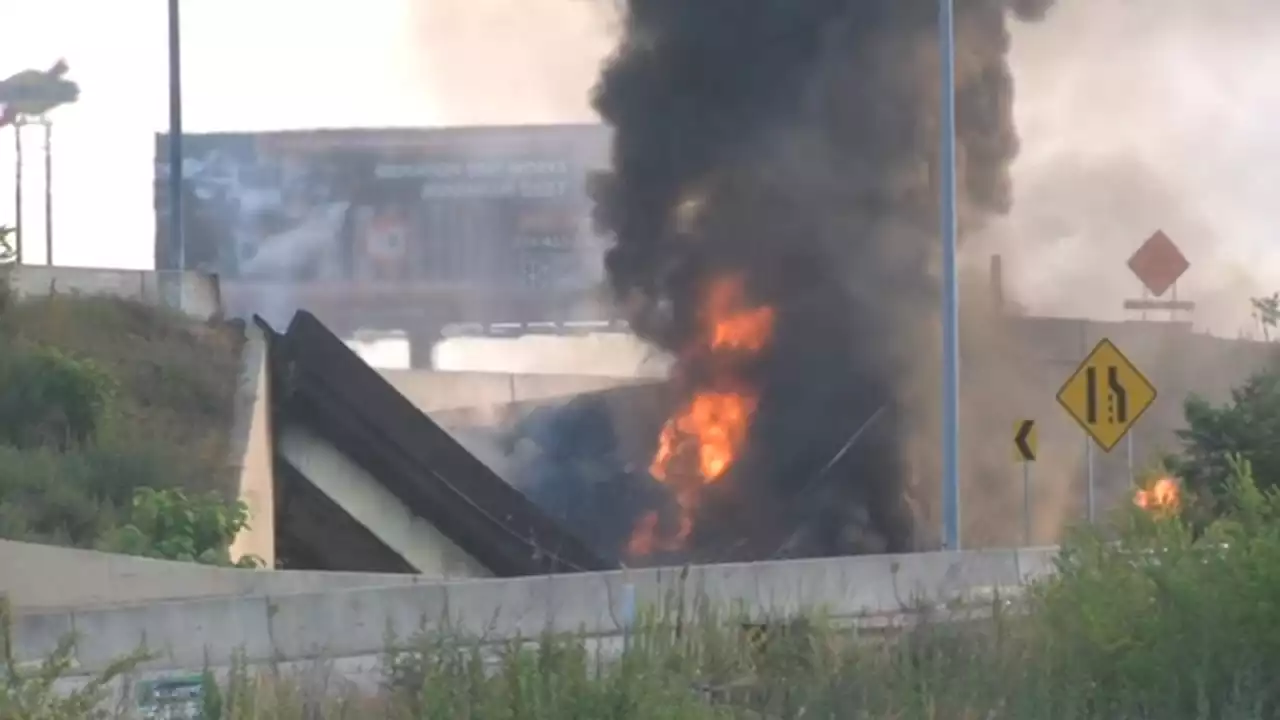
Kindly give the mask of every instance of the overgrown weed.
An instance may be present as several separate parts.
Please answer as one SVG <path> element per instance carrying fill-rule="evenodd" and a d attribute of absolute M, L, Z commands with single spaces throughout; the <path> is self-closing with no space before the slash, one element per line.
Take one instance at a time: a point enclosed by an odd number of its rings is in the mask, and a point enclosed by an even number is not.
<path fill-rule="evenodd" d="M 858 632 L 815 611 L 783 621 L 719 610 L 704 602 L 669 602 L 643 613 L 622 637 L 605 640 L 572 633 L 500 641 L 461 633 L 446 623 L 429 625 L 408 643 L 388 646 L 376 688 L 340 680 L 251 668 L 240 661 L 206 693 L 205 718 L 222 720 L 370 718 L 492 720 L 672 720 L 892 718 L 896 720 L 1253 720 L 1277 716 L 1280 689 L 1274 681 L 1280 660 L 1280 493 L 1259 491 L 1246 463 L 1239 463 L 1229 512 L 1200 531 L 1175 516 L 1153 517 L 1131 510 L 1116 517 L 1122 540 L 1113 543 L 1099 531 L 1080 531 L 1063 548 L 1056 575 L 1034 586 L 1012 606 L 997 597 L 990 618 L 926 622 L 887 638 Z M 41 699 L 33 704 L 45 714 L 5 715 L 36 720 L 72 720 L 63 708 L 84 708 Z M 51 684 L 38 673 L 24 676 L 13 691 L 24 697 L 47 697 Z"/>
<path fill-rule="evenodd" d="M 243 333 L 223 323 L 201 323 L 166 310 L 118 298 L 55 294 L 48 297 L 16 299 L 0 291 L 0 538 L 92 548 L 100 545 L 121 526 L 133 508 L 139 488 L 182 490 L 194 497 L 214 493 L 229 503 L 236 497 L 229 439 L 238 381 Z"/>

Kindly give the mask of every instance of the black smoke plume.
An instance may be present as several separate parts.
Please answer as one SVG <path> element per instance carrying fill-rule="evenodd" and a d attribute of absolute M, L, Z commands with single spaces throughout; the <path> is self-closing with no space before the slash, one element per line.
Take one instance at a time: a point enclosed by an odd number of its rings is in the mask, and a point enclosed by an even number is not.
<path fill-rule="evenodd" d="M 620 47 L 604 69 L 595 92 L 594 106 L 614 129 L 613 168 L 593 185 L 598 224 L 616 239 L 606 262 L 609 280 L 641 337 L 679 354 L 697 331 L 699 296 L 713 277 L 741 272 L 753 300 L 777 310 L 775 338 L 751 372 L 761 395 L 747 454 L 735 465 L 724 502 L 703 509 L 698 528 L 717 526 L 717 508 L 732 506 L 735 527 L 748 526 L 764 540 L 747 554 L 769 554 L 771 543 L 809 527 L 808 553 L 902 551 L 918 542 L 907 500 L 913 471 L 906 440 L 936 423 L 936 404 L 921 388 L 937 376 L 937 158 L 940 139 L 937 0 L 627 0 Z M 1012 114 L 1013 82 L 1007 62 L 1009 18 L 1040 19 L 1052 0 L 956 0 L 957 114 L 961 224 L 967 230 L 1010 207 L 1009 168 L 1018 148 Z M 687 356 L 681 373 L 691 393 L 709 369 Z M 830 463 L 859 431 L 853 449 Z"/>

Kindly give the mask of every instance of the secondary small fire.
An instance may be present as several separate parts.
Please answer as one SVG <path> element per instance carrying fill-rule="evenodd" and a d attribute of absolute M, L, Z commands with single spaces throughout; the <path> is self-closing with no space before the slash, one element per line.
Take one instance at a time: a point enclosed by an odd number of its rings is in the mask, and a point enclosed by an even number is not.
<path fill-rule="evenodd" d="M 1149 487 L 1139 490 L 1135 493 L 1134 502 L 1138 507 L 1151 512 L 1168 512 L 1175 511 L 1181 506 L 1180 489 L 1177 483 L 1172 477 L 1163 476 L 1151 483 Z"/>
<path fill-rule="evenodd" d="M 671 527 L 664 533 L 659 513 L 651 512 L 642 517 L 635 527 L 628 548 L 629 555 L 639 558 L 659 550 L 676 550 L 682 547 L 693 529 L 695 516 L 703 487 L 719 482 L 738 458 L 747 440 L 750 424 L 758 402 L 758 392 L 743 376 L 743 364 L 767 346 L 773 334 L 775 314 L 771 307 L 751 307 L 746 298 L 744 278 L 734 275 L 715 278 L 707 287 L 699 316 L 701 330 L 695 343 L 680 355 L 681 370 L 695 364 L 700 372 L 686 375 L 701 377 L 688 402 L 664 423 L 650 467 L 653 477 L 670 488 L 680 514 Z"/>

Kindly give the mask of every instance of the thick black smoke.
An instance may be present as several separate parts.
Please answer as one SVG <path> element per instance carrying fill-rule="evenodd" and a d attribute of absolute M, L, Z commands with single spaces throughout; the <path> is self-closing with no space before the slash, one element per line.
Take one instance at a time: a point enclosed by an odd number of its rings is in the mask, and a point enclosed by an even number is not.
<path fill-rule="evenodd" d="M 730 493 L 736 525 L 746 522 L 769 543 L 803 525 L 818 529 L 809 552 L 858 552 L 907 549 L 915 540 L 906 502 L 911 471 L 904 439 L 935 422 L 933 402 L 916 402 L 922 378 L 937 377 L 937 168 L 940 94 L 936 0 L 628 0 L 621 45 L 601 75 L 594 106 L 614 129 L 613 169 L 594 186 L 599 224 L 617 240 L 607 259 L 608 278 L 641 336 L 678 354 L 696 333 L 699 296 L 711 279 L 734 271 L 745 275 L 753 300 L 776 307 L 779 319 L 772 344 L 753 371 L 761 394 L 748 455 L 734 467 Z M 970 227 L 1010 207 L 1009 167 L 1018 149 L 1012 114 L 1013 84 L 1007 61 L 1009 16 L 1038 20 L 1052 0 L 956 0 L 957 112 L 962 227 Z M 870 418 L 875 418 L 848 455 L 823 473 L 832 457 Z M 695 385 L 708 369 L 686 366 L 680 375 Z M 698 527 L 716 525 L 710 507 Z M 840 512 L 812 516 L 811 506 Z"/>

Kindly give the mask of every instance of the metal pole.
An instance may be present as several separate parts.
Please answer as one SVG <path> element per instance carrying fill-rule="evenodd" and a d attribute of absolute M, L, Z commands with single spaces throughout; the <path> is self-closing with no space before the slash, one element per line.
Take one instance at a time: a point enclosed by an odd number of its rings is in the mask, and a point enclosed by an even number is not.
<path fill-rule="evenodd" d="M 939 0 L 939 29 L 941 77 L 940 217 L 942 248 L 942 325 L 943 331 L 942 360 L 943 376 L 942 381 L 943 487 L 944 535 L 945 549 L 960 550 L 959 411 L 959 367 L 957 251 L 956 182 L 954 0 Z"/>
<path fill-rule="evenodd" d="M 54 262 L 53 251 L 53 231 L 52 166 L 51 141 L 52 123 L 48 118 L 44 118 L 42 122 L 44 129 L 44 157 L 45 179 L 44 193 L 45 209 L 46 257 L 46 265 L 53 266 Z"/>
<path fill-rule="evenodd" d="M 1029 548 L 1032 544 L 1031 495 L 1030 470 L 1031 463 L 1023 461 L 1024 500 L 1024 546 Z"/>
<path fill-rule="evenodd" d="M 1128 483 L 1131 487 L 1136 481 L 1134 462 L 1134 445 L 1132 432 L 1129 432 L 1126 437 L 1126 444 L 1128 476 Z"/>
<path fill-rule="evenodd" d="M 182 186 L 184 165 L 183 160 L 182 100 L 181 92 L 180 31 L 179 0 L 168 0 L 168 55 L 169 77 L 169 166 L 170 170 L 169 185 L 169 246 L 177 248 L 177 269 L 186 270 Z"/>
<path fill-rule="evenodd" d="M 23 165 L 22 124 L 21 118 L 16 118 L 13 124 L 15 140 L 15 225 L 14 230 L 15 254 L 15 262 L 20 265 L 23 261 L 23 195 L 22 191 L 23 179 Z"/>
<path fill-rule="evenodd" d="M 1092 440 L 1086 435 L 1085 439 L 1086 449 L 1087 475 L 1087 519 L 1091 524 L 1095 518 L 1095 486 L 1094 463 L 1094 453 Z"/>

